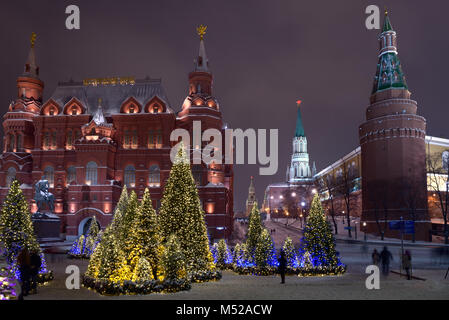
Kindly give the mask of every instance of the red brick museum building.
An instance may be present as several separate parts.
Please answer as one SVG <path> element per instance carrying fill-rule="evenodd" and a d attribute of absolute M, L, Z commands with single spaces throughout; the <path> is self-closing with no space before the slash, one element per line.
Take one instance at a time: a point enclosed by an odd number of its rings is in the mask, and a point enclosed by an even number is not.
<path fill-rule="evenodd" d="M 55 212 L 61 220 L 61 236 L 71 239 L 84 232 L 87 223 L 94 215 L 103 229 L 111 221 L 116 203 L 124 186 L 142 196 L 145 188 L 149 187 L 155 209 L 159 208 L 164 186 L 171 168 L 170 151 L 173 144 L 170 140 L 170 133 L 177 128 L 184 128 L 192 133 L 193 121 L 201 121 L 201 131 L 212 128 L 224 131 L 224 126 L 219 105 L 212 92 L 212 75 L 210 71 L 203 40 L 201 39 L 199 52 L 194 69 L 188 76 L 188 94 L 179 112 L 175 112 L 169 103 L 160 79 L 109 78 L 89 79 L 79 82 L 59 83 L 56 89 L 48 99 L 43 99 L 44 82 L 39 79 L 39 72 L 33 44 L 23 72 L 17 79 L 18 94 L 3 118 L 4 137 L 2 154 L 0 158 L 0 199 L 4 199 L 14 178 L 18 179 L 34 213 L 37 209 L 33 199 L 35 183 L 44 177 L 50 182 L 50 191 L 55 196 Z M 229 237 L 232 231 L 233 211 L 233 165 L 203 165 L 192 165 L 192 171 L 206 215 L 206 222 L 211 239 Z"/>

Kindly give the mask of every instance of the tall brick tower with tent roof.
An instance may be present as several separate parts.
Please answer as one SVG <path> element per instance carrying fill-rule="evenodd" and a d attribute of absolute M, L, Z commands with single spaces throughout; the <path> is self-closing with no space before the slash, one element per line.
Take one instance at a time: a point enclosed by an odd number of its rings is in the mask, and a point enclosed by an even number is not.
<path fill-rule="evenodd" d="M 362 161 L 362 223 L 366 222 L 366 232 L 376 234 L 384 228 L 386 237 L 400 237 L 399 231 L 388 228 L 388 222 L 401 219 L 414 221 L 416 233 L 414 239 L 429 241 L 431 225 L 427 209 L 426 151 L 425 153 L 426 120 L 417 114 L 417 102 L 410 99 L 411 94 L 408 88 L 401 63 L 398 56 L 397 43 L 397 37 L 386 11 L 382 31 L 378 38 L 380 46 L 377 68 L 369 105 L 366 111 L 366 121 L 359 128 L 359 135 Z M 404 236 L 410 239 L 411 235 Z"/>

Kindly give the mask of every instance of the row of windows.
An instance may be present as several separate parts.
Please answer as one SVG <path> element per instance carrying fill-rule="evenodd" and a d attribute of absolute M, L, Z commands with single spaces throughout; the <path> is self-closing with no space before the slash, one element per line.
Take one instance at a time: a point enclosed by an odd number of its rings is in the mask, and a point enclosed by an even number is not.
<path fill-rule="evenodd" d="M 152 149 L 158 149 L 162 148 L 163 143 L 162 136 L 162 130 L 149 130 L 147 138 L 147 148 Z M 137 130 L 125 130 L 123 138 L 123 148 L 128 149 L 137 149 L 139 144 L 138 139 L 138 134 Z"/>
<path fill-rule="evenodd" d="M 85 183 L 88 185 L 94 185 L 98 184 L 98 165 L 94 162 L 89 162 L 86 166 L 86 174 Z M 152 165 L 149 169 L 149 176 L 148 183 L 150 187 L 160 187 L 160 169 L 158 165 Z M 134 166 L 130 165 L 125 168 L 124 175 L 124 184 L 128 187 L 135 187 L 136 181 L 136 171 Z M 46 180 L 48 180 L 50 187 L 53 188 L 54 186 L 54 168 L 51 166 L 46 166 L 44 170 L 43 175 Z M 71 166 L 67 168 L 67 173 L 66 178 L 68 185 L 72 182 L 76 181 L 76 167 Z M 16 176 L 17 171 L 14 167 L 10 167 L 7 171 L 6 182 L 6 186 L 9 187 Z"/>
<path fill-rule="evenodd" d="M 98 165 L 94 162 L 89 162 L 86 166 L 86 174 L 85 183 L 88 185 L 98 185 Z M 152 165 L 149 169 L 149 185 L 155 187 L 160 186 L 160 169 L 158 165 Z M 125 168 L 124 177 L 124 184 L 129 187 L 135 187 L 135 173 L 136 171 L 134 166 L 130 165 Z M 54 187 L 54 168 L 48 165 L 44 170 L 44 176 L 46 180 L 48 180 L 51 187 Z M 70 182 L 76 181 L 76 167 L 72 166 L 67 169 L 67 183 L 72 183 Z M 14 174 L 15 177 L 15 171 Z"/>
<path fill-rule="evenodd" d="M 68 115 L 74 115 L 72 116 L 78 115 L 83 113 L 83 109 L 77 105 L 75 104 L 74 104 L 64 112 Z M 140 112 L 140 107 L 135 105 L 136 104 L 131 104 L 123 107 L 121 111 L 123 113 L 136 113 Z M 59 114 L 59 109 L 52 105 L 44 108 L 43 113 L 45 115 L 53 116 Z M 155 103 L 148 107 L 148 109 L 144 112 L 155 113 L 159 113 L 164 112 L 164 108 L 160 105 L 156 103 Z"/>
<path fill-rule="evenodd" d="M 21 134 L 8 134 L 6 138 L 5 147 L 5 151 L 8 152 L 16 152 L 22 149 L 23 147 L 23 135 Z"/>
<path fill-rule="evenodd" d="M 147 147 L 150 149 L 158 149 L 162 148 L 163 143 L 162 134 L 162 130 L 148 130 Z M 123 148 L 128 149 L 137 149 L 139 144 L 138 139 L 138 134 L 137 130 L 125 130 L 123 138 Z M 42 145 L 44 150 L 51 150 L 57 148 L 57 131 L 47 131 L 43 133 L 43 141 Z M 66 134 L 66 149 L 72 149 L 75 141 L 81 138 L 81 131 L 69 129 Z M 22 144 L 22 139 L 17 138 L 17 142 L 13 135 L 7 140 L 7 151 L 14 151 L 17 144 L 17 149 L 21 148 Z"/>

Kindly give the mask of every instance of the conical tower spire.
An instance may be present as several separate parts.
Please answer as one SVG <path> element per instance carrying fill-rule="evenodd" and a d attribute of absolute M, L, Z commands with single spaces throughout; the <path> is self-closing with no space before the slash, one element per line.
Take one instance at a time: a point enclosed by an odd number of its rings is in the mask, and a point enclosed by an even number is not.
<path fill-rule="evenodd" d="M 376 73 L 373 86 L 372 94 L 388 89 L 408 89 L 400 61 L 398 55 L 396 33 L 393 29 L 386 10 L 382 32 L 378 38 L 380 47 L 379 56 Z"/>
<path fill-rule="evenodd" d="M 38 78 L 39 74 L 39 67 L 37 66 L 34 47 L 37 36 L 36 33 L 33 32 L 30 39 L 30 43 L 31 45 L 29 54 L 26 62 L 23 76 Z"/>
<path fill-rule="evenodd" d="M 106 123 L 106 122 L 102 108 L 101 103 L 102 105 L 102 100 L 100 97 L 98 100 L 98 106 L 97 110 L 94 115 L 93 120 L 97 125 L 103 124 Z"/>
<path fill-rule="evenodd" d="M 199 72 L 209 72 L 209 64 L 206 52 L 204 41 L 204 36 L 206 32 L 207 26 L 201 25 L 197 28 L 197 32 L 200 37 L 200 43 L 198 56 L 195 60 L 194 67 L 194 71 Z"/>
<path fill-rule="evenodd" d="M 298 107 L 297 114 L 297 120 L 296 124 L 295 137 L 305 137 L 304 127 L 303 126 L 301 114 L 300 108 L 301 100 L 299 100 L 295 103 L 297 103 L 297 109 Z"/>

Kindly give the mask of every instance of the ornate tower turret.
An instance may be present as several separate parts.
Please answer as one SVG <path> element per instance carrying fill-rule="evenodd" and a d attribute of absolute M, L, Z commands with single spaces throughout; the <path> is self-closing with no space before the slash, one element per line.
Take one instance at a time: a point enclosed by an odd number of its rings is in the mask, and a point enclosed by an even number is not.
<path fill-rule="evenodd" d="M 290 166 L 288 170 L 289 173 L 288 180 L 289 183 L 293 183 L 298 182 L 306 178 L 311 178 L 312 174 L 309 163 L 309 155 L 307 151 L 307 139 L 305 134 L 303 125 L 302 120 L 300 108 L 301 101 L 299 99 L 297 102 L 297 118 L 295 134 L 292 144 L 293 144 L 293 152 Z"/>
<path fill-rule="evenodd" d="M 39 78 L 39 67 L 37 66 L 34 47 L 37 34 L 33 33 L 31 37 L 31 46 L 29 54 L 25 64 L 24 72 L 18 77 L 17 81 L 18 95 L 17 100 L 11 103 L 8 111 L 5 115 L 3 125 L 5 135 L 4 138 L 4 152 L 30 152 L 34 147 L 34 127 L 32 118 L 39 114 L 42 103 L 42 96 L 44 87 L 44 83 Z"/>
<path fill-rule="evenodd" d="M 387 221 L 403 219 L 415 221 L 416 239 L 423 240 L 429 240 L 430 221 L 427 211 L 427 192 L 425 148 L 426 120 L 417 114 L 417 102 L 411 99 L 398 55 L 396 35 L 386 12 L 382 33 L 378 37 L 380 48 L 376 73 L 369 105 L 366 111 L 366 122 L 361 125 L 359 129 L 362 163 L 362 220 L 367 223 L 366 232 L 379 233 L 377 221 L 386 219 Z M 387 236 L 400 236 L 398 231 L 388 229 L 384 231 Z"/>
<path fill-rule="evenodd" d="M 248 193 L 248 197 L 246 201 L 246 216 L 249 217 L 251 211 L 255 203 L 257 203 L 257 201 L 254 183 L 254 178 L 255 177 L 251 176 L 251 180 Z"/>

